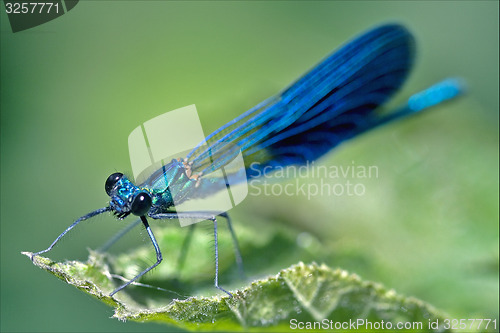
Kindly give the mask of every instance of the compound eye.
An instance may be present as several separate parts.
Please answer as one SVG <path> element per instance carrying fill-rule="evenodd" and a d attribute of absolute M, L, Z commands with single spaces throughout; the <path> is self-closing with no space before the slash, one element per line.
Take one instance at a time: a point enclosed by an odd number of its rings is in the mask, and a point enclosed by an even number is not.
<path fill-rule="evenodd" d="M 140 192 L 134 199 L 131 206 L 131 213 L 137 216 L 144 216 L 149 210 L 151 208 L 152 202 L 150 195 L 148 193 Z"/>
<path fill-rule="evenodd" d="M 105 190 L 108 195 L 111 195 L 111 191 L 119 180 L 122 178 L 123 174 L 121 173 L 112 173 L 107 179 L 105 183 Z"/>

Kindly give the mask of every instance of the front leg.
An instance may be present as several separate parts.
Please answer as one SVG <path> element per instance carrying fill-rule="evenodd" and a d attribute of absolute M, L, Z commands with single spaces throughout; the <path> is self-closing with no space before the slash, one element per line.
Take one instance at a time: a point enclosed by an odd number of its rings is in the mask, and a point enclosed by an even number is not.
<path fill-rule="evenodd" d="M 126 283 L 115 289 L 109 296 L 112 296 L 132 283 L 137 280 L 142 276 L 161 263 L 162 259 L 163 259 L 162 256 L 161 251 L 158 244 L 145 216 L 140 216 L 140 218 L 151 240 L 156 252 L 157 260 L 155 263 L 143 271 L 141 272 L 132 279 Z"/>

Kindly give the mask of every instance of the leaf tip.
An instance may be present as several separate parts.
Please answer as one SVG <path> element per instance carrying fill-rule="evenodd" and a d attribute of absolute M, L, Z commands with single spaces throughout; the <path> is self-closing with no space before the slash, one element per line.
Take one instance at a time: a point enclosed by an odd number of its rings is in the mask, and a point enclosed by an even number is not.
<path fill-rule="evenodd" d="M 33 255 L 33 252 L 25 251 L 21 251 L 21 255 L 22 254 L 27 256 L 31 259 Z"/>

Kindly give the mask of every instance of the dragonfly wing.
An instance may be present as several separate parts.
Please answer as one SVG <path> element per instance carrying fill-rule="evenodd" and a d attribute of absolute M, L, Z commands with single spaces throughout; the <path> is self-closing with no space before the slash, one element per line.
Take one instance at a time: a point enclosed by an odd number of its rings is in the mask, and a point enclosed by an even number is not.
<path fill-rule="evenodd" d="M 256 176 L 265 166 L 281 166 L 304 163 L 308 160 L 313 160 L 323 155 L 339 143 L 359 133 L 375 116 L 372 111 L 389 99 L 405 80 L 413 63 L 414 45 L 413 37 L 404 27 L 397 25 L 385 25 L 374 29 L 358 37 L 327 57 L 323 61 L 281 93 L 268 99 L 235 119 L 207 137 L 207 144 L 198 146 L 188 156 L 188 160 L 193 162 L 193 170 L 209 173 L 226 165 L 241 151 L 245 158 L 245 165 L 257 162 L 251 170 L 247 169 L 248 178 Z"/>

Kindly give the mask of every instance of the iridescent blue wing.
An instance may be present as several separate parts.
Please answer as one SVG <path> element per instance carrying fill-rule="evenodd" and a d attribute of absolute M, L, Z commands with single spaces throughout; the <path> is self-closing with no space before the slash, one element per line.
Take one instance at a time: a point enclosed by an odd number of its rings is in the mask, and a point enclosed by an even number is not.
<path fill-rule="evenodd" d="M 389 99 L 405 80 L 412 65 L 414 50 L 414 39 L 404 27 L 397 25 L 385 25 L 371 30 L 348 43 L 325 59 L 319 64 L 281 93 L 266 100 L 222 127 L 207 137 L 207 144 L 196 147 L 187 157 L 192 164 L 193 171 L 201 171 L 206 174 L 223 167 L 242 150 L 246 166 L 258 161 L 257 169 L 246 170 L 249 178 L 259 174 L 259 170 L 267 166 L 283 166 L 302 163 L 319 158 L 339 143 L 357 134 L 369 124 L 377 120 L 372 111 Z"/>

